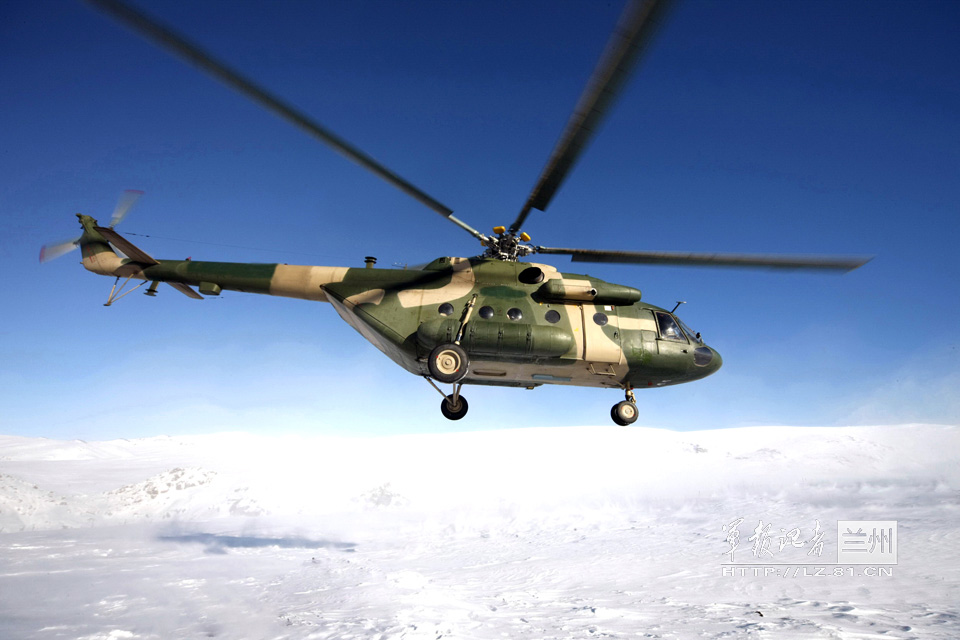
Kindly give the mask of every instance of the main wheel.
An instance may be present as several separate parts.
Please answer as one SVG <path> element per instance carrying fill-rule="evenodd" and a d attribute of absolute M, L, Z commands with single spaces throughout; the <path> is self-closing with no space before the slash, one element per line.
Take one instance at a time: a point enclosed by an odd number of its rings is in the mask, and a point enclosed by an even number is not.
<path fill-rule="evenodd" d="M 639 413 L 635 404 L 626 400 L 618 403 L 611 408 L 611 416 L 614 422 L 621 426 L 626 426 L 632 424 L 637 420 Z"/>
<path fill-rule="evenodd" d="M 448 420 L 458 420 L 464 417 L 468 410 L 468 403 L 462 395 L 458 395 L 457 404 L 453 404 L 453 396 L 452 394 L 445 397 L 441 404 L 441 412 Z"/>
<path fill-rule="evenodd" d="M 431 352 L 428 358 L 428 368 L 432 377 L 440 382 L 451 383 L 459 381 L 467 374 L 469 361 L 465 350 L 455 344 L 450 343 L 437 346 Z"/>

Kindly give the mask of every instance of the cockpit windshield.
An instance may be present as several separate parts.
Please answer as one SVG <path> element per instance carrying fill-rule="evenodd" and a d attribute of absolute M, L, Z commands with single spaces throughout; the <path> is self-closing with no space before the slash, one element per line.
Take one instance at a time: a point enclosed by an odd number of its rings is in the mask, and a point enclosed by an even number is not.
<path fill-rule="evenodd" d="M 676 318 L 683 330 L 687 335 L 691 342 L 698 344 L 704 344 L 700 336 L 700 333 L 694 331 L 678 318 Z"/>
<path fill-rule="evenodd" d="M 703 344 L 699 334 L 691 329 L 675 316 L 665 312 L 658 312 L 655 313 L 657 321 L 658 327 L 662 339 L 686 342 L 688 337 L 691 343 L 698 344 Z"/>
<path fill-rule="evenodd" d="M 679 342 L 687 342 L 674 316 L 665 312 L 656 312 L 656 317 L 661 339 L 678 341 Z"/>

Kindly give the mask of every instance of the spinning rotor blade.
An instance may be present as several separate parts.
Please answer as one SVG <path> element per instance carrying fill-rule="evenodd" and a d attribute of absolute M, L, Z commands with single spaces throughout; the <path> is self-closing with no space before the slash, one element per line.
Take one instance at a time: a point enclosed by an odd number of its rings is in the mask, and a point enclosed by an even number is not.
<path fill-rule="evenodd" d="M 39 263 L 45 263 L 62 256 L 78 248 L 80 236 L 71 240 L 49 245 L 44 245 L 41 249 L 39 259 Z"/>
<path fill-rule="evenodd" d="M 424 204 L 478 238 L 483 239 L 484 235 L 452 215 L 452 210 L 395 173 L 362 151 L 312 120 L 302 113 L 211 56 L 170 29 L 162 25 L 119 0 L 86 0 L 91 4 L 104 11 L 145 37 L 187 61 L 291 123 L 299 127 L 311 135 L 400 190 Z"/>
<path fill-rule="evenodd" d="M 619 20 L 603 54 L 573 112 L 537 183 L 517 218 L 508 229 L 512 233 L 518 232 L 532 208 L 544 211 L 567 175 L 587 145 L 623 86 L 638 58 L 667 11 L 671 0 L 630 0 Z"/>
<path fill-rule="evenodd" d="M 573 262 L 679 265 L 700 266 L 753 267 L 786 270 L 834 270 L 844 272 L 854 270 L 869 261 L 872 257 L 840 257 L 750 254 L 717 254 L 639 251 L 641 252 L 538 247 L 536 252 L 547 254 L 570 255 Z"/>
<path fill-rule="evenodd" d="M 126 190 L 120 197 L 116 206 L 111 220 L 108 226 L 112 229 L 126 217 L 132 207 L 145 192 L 138 190 Z"/>

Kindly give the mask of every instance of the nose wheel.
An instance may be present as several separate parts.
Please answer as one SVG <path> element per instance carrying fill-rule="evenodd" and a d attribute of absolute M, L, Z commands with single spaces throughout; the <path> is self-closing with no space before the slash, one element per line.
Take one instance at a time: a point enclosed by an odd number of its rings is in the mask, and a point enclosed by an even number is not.
<path fill-rule="evenodd" d="M 611 409 L 611 417 L 614 422 L 621 426 L 627 426 L 636 422 L 639 415 L 633 390 L 628 388 L 625 392 L 626 399 L 614 405 Z"/>

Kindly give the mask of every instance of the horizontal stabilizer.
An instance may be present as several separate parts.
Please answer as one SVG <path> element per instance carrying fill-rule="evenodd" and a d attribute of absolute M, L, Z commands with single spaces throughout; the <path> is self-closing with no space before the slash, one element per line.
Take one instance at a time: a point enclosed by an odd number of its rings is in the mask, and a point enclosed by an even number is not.
<path fill-rule="evenodd" d="M 96 226 L 95 231 L 97 232 L 118 249 L 135 262 L 146 265 L 154 265 L 159 264 L 159 262 L 121 236 L 111 228 Z"/>
<path fill-rule="evenodd" d="M 187 285 L 182 283 L 176 282 L 167 282 L 171 286 L 191 298 L 203 300 L 203 297 Z"/>

